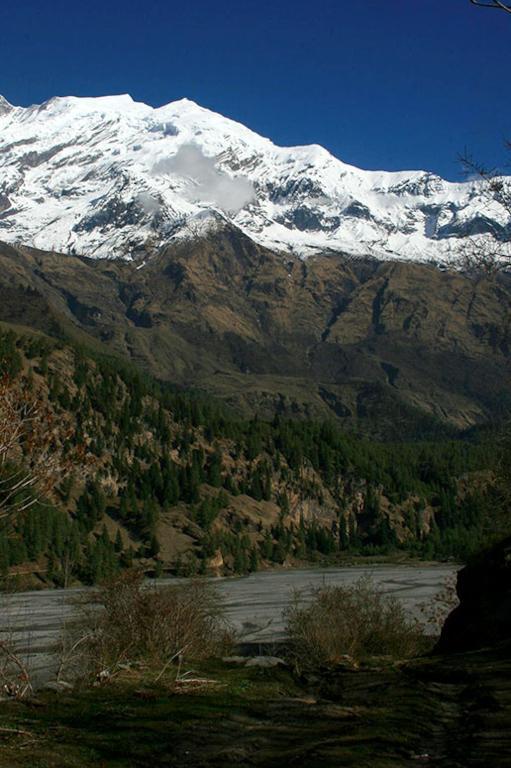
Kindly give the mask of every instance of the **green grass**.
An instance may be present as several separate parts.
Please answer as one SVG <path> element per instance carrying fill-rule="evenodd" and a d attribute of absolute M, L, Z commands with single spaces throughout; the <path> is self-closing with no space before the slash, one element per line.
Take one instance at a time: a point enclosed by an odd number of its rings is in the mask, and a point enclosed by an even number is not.
<path fill-rule="evenodd" d="M 229 718 L 241 717 L 244 713 L 264 711 L 265 702 L 279 697 L 296 695 L 299 691 L 288 672 L 226 667 L 219 663 L 212 663 L 199 669 L 200 676 L 218 681 L 218 685 L 193 693 L 174 693 L 165 682 L 157 684 L 142 680 L 126 680 L 77 693 L 65 694 L 44 693 L 33 702 L 15 702 L 4 704 L 0 727 L 24 730 L 29 733 L 17 735 L 0 732 L 0 766 L 48 767 L 59 766 L 72 768 L 93 765 L 122 766 L 169 765 L 174 751 L 186 751 L 186 745 L 198 724 L 204 732 Z"/>
<path fill-rule="evenodd" d="M 325 669 L 313 678 L 296 680 L 288 669 L 259 670 L 228 666 L 216 661 L 198 668 L 197 675 L 216 680 L 219 685 L 194 692 L 174 692 L 171 678 L 157 684 L 134 674 L 102 687 L 61 695 L 46 692 L 30 702 L 3 702 L 1 711 L 0 768 L 172 768 L 232 768 L 240 766 L 292 768 L 402 768 L 423 764 L 418 756 L 429 753 L 428 768 L 509 767 L 511 750 L 511 658 L 508 653 L 499 657 L 481 653 L 441 659 L 425 658 L 401 668 L 386 662 L 351 672 L 337 668 Z M 6 731 L 10 728 L 24 731 L 17 734 Z"/>

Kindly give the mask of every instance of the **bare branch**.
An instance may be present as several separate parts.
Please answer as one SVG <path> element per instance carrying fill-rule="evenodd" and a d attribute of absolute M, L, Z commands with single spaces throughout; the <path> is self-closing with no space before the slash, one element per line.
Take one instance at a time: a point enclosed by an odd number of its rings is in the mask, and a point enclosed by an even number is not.
<path fill-rule="evenodd" d="M 38 498 L 52 492 L 58 477 L 62 475 L 65 468 L 64 464 L 70 462 L 70 456 L 64 461 L 62 451 L 58 449 L 56 438 L 57 427 L 54 421 L 54 417 L 49 406 L 25 389 L 22 381 L 12 381 L 6 376 L 0 379 L 0 520 L 14 519 L 37 503 L 41 503 Z"/>
<path fill-rule="evenodd" d="M 466 238 L 462 259 L 463 268 L 468 272 L 475 274 L 490 276 L 510 269 L 511 265 L 511 178 L 504 176 L 497 168 L 488 168 L 481 164 L 466 151 L 458 157 L 468 180 L 475 178 L 482 183 L 478 187 L 478 193 L 485 201 L 485 207 L 498 214 L 497 218 L 501 219 L 501 229 L 475 232 Z M 480 214 L 484 217 L 484 207 Z M 456 261 L 459 263 L 459 254 Z M 490 219 L 495 220 L 493 215 Z"/>
<path fill-rule="evenodd" d="M 486 8 L 492 8 L 497 10 L 501 10 L 508 13 L 511 13 L 511 5 L 505 3 L 500 0 L 489 0 L 488 2 L 481 0 L 469 0 L 473 5 Z"/>

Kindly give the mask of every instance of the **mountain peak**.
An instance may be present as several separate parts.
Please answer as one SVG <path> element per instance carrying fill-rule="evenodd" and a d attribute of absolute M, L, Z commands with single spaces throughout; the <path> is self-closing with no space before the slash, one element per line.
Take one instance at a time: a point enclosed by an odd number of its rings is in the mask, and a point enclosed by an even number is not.
<path fill-rule="evenodd" d="M 179 107 L 179 106 L 199 109 L 201 110 L 206 109 L 193 100 L 186 98 L 188 97 L 184 97 L 180 99 L 174 100 L 163 106 L 174 106 Z"/>
<path fill-rule="evenodd" d="M 5 114 L 13 110 L 14 108 L 0 93 L 0 115 Z"/>

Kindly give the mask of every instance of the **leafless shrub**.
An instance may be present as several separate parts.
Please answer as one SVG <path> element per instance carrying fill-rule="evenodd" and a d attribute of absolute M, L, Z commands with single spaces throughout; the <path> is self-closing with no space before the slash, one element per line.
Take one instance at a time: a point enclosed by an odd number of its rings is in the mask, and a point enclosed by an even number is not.
<path fill-rule="evenodd" d="M 145 586 L 141 572 L 127 571 L 93 592 L 84 608 L 84 619 L 79 630 L 69 636 L 64 651 L 60 674 L 69 675 L 69 668 L 84 679 L 100 681 L 110 679 L 123 669 L 135 664 L 143 664 L 147 669 L 163 672 L 175 661 L 182 665 L 183 659 L 198 660 L 224 653 L 232 642 L 232 634 L 224 618 L 221 604 L 214 588 L 202 580 L 165 587 Z"/>
<path fill-rule="evenodd" d="M 21 699 L 32 693 L 33 691 L 29 670 L 18 653 L 14 644 L 4 640 L 0 641 L 0 684 L 2 693 L 6 696 L 12 698 Z"/>
<path fill-rule="evenodd" d="M 1 599 L 2 605 L 2 615 L 0 623 L 0 696 L 21 699 L 33 692 L 31 673 L 29 666 L 27 649 L 30 644 L 30 634 L 24 627 L 26 619 L 24 615 L 17 614 L 12 601 L 13 593 L 6 589 L 2 593 Z"/>
<path fill-rule="evenodd" d="M 362 577 L 355 584 L 348 586 L 323 586 L 314 591 L 311 603 L 305 604 L 298 594 L 286 611 L 287 632 L 295 665 L 300 669 L 327 663 L 336 663 L 347 656 L 356 661 L 372 656 L 391 656 L 397 658 L 411 657 L 419 651 L 423 632 L 418 621 L 408 618 L 403 607 L 396 598 L 381 591 L 369 577 Z"/>

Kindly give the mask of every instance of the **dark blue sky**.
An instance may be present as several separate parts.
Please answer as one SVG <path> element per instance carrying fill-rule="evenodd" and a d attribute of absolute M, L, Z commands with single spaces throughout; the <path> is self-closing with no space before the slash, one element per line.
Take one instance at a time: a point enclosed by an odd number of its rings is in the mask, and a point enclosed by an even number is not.
<path fill-rule="evenodd" d="M 466 148 L 487 164 L 502 165 L 507 159 L 501 143 L 511 132 L 511 17 L 503 13 L 474 8 L 467 0 L 303 0 L 134 0 L 18 0 L 3 0 L 0 4 L 0 92 L 13 103 L 23 105 L 41 102 L 54 95 L 98 95 L 129 92 L 135 99 L 158 105 L 185 96 L 237 120 L 282 144 L 321 143 L 344 161 L 367 168 L 427 168 L 450 178 L 460 177 L 456 156 Z"/>

